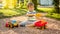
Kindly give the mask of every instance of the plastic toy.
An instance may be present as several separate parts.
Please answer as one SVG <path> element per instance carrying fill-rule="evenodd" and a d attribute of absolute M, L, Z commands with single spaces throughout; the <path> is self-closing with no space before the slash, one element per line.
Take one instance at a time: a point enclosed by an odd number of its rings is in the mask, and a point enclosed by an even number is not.
<path fill-rule="evenodd" d="M 36 13 L 35 16 L 38 17 L 43 16 L 39 13 Z"/>
<path fill-rule="evenodd" d="M 10 22 L 6 22 L 6 25 L 4 26 L 8 27 L 13 28 L 12 23 Z"/>
<path fill-rule="evenodd" d="M 34 26 L 36 26 L 38 28 L 45 29 L 46 27 L 47 22 L 40 20 L 42 21 L 39 21 L 35 22 Z"/>
<path fill-rule="evenodd" d="M 7 21 L 5 26 L 8 27 L 9 25 Z"/>
<path fill-rule="evenodd" d="M 6 27 L 11 27 L 9 28 L 18 27 L 18 22 L 17 24 L 16 20 L 12 20 L 12 22 L 6 22 Z"/>
<path fill-rule="evenodd" d="M 37 20 L 40 20 L 40 17 L 43 16 L 39 13 L 36 13 L 35 16 Z"/>
<path fill-rule="evenodd" d="M 12 20 L 12 24 L 16 23 L 16 20 Z"/>

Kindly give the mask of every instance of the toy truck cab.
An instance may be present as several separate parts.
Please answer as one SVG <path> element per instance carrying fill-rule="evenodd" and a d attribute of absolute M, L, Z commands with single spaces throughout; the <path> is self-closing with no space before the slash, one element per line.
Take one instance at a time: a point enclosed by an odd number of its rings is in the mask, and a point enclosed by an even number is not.
<path fill-rule="evenodd" d="M 12 23 L 14 27 L 18 27 L 18 22 L 17 24 L 16 20 L 12 20 L 12 22 L 10 23 Z"/>

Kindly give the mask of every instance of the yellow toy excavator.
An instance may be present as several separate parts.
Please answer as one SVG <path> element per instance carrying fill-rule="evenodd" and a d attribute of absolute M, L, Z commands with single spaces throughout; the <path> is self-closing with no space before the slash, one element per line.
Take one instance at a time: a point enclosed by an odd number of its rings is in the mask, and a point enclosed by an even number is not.
<path fill-rule="evenodd" d="M 37 13 L 36 12 L 35 16 L 37 20 L 40 20 L 40 18 L 42 15 L 43 14 Z"/>

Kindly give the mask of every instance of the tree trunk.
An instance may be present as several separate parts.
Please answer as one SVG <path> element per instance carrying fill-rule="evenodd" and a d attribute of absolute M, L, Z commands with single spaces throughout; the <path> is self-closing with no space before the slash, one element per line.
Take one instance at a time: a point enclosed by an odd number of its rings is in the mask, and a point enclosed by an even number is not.
<path fill-rule="evenodd" d="M 4 8 L 8 8 L 9 4 L 8 5 L 9 1 L 10 0 L 3 0 L 2 3 L 3 1 L 3 6 Z"/>
<path fill-rule="evenodd" d="M 59 10 L 59 0 L 54 0 L 54 6 L 56 13 L 60 13 Z"/>
<path fill-rule="evenodd" d="M 37 0 L 32 0 L 32 1 L 34 4 L 35 10 L 37 10 Z"/>

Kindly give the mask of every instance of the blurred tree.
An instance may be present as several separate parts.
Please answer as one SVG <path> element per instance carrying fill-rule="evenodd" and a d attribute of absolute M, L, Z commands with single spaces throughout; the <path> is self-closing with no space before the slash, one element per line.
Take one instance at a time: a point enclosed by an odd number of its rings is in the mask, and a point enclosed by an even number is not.
<path fill-rule="evenodd" d="M 11 0 L 9 1 L 10 5 L 9 3 L 9 8 L 16 8 L 17 2 L 17 0 Z"/>
<path fill-rule="evenodd" d="M 54 5 L 55 11 L 56 13 L 60 13 L 59 8 L 59 0 L 54 0 Z"/>
<path fill-rule="evenodd" d="M 4 8 L 8 8 L 9 4 L 9 0 L 4 0 L 2 1 Z"/>
<path fill-rule="evenodd" d="M 32 1 L 34 4 L 35 10 L 37 10 L 37 0 L 32 0 Z"/>
<path fill-rule="evenodd" d="M 4 9 L 5 8 L 15 8 L 17 3 L 17 0 L 3 0 Z"/>

